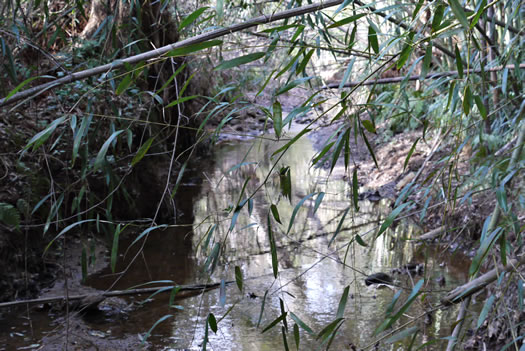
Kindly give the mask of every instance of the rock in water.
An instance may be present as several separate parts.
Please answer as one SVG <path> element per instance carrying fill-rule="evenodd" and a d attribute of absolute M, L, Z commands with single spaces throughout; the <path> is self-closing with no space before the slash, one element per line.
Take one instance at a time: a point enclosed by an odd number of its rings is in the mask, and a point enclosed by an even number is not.
<path fill-rule="evenodd" d="M 379 272 L 380 273 L 375 273 L 368 276 L 365 280 L 365 285 L 369 286 L 373 284 L 392 284 L 392 278 L 387 274 Z"/>

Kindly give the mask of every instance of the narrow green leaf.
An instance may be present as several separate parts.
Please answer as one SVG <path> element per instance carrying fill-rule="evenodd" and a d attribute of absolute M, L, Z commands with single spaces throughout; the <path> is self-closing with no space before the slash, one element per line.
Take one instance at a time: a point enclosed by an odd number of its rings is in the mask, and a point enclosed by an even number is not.
<path fill-rule="evenodd" d="M 314 215 L 317 211 L 323 199 L 325 194 L 324 192 L 320 192 L 316 199 L 314 207 L 313 213 Z"/>
<path fill-rule="evenodd" d="M 5 97 L 5 101 L 6 101 L 19 91 L 25 86 L 31 82 L 37 79 L 43 78 L 56 79 L 55 77 L 49 75 L 46 75 L 42 76 L 38 76 L 29 78 L 20 83 L 19 85 L 9 92 L 9 94 Z"/>
<path fill-rule="evenodd" d="M 273 321 L 266 327 L 263 329 L 262 333 L 264 333 L 272 328 L 280 322 L 284 320 L 286 318 L 286 314 L 287 313 L 283 314 Z"/>
<path fill-rule="evenodd" d="M 354 207 L 356 212 L 360 211 L 359 210 L 358 202 L 359 200 L 358 190 L 359 188 L 357 173 L 357 169 L 355 167 L 353 171 L 352 182 L 352 194 Z"/>
<path fill-rule="evenodd" d="M 300 341 L 300 337 L 299 328 L 297 324 L 295 323 L 293 327 L 294 340 L 296 345 L 296 349 L 299 350 Z"/>
<path fill-rule="evenodd" d="M 404 203 L 393 210 L 387 217 L 381 226 L 376 236 L 376 238 L 380 236 L 382 234 L 391 226 L 395 219 L 409 204 L 410 203 Z"/>
<path fill-rule="evenodd" d="M 385 344 L 392 344 L 404 339 L 420 331 L 418 326 L 414 326 L 414 327 L 404 329 L 401 331 L 393 335 L 386 340 L 385 339 Z"/>
<path fill-rule="evenodd" d="M 472 20 L 469 28 L 472 30 L 478 22 L 480 18 L 484 11 L 485 5 L 486 7 L 487 1 L 485 0 L 481 0 L 483 1 L 479 1 L 477 6 L 476 9 L 476 13 L 473 19 Z"/>
<path fill-rule="evenodd" d="M 270 214 L 268 212 L 267 219 L 268 231 L 272 261 L 272 267 L 274 278 L 277 278 L 278 274 L 278 262 L 277 251 L 275 241 L 275 237 L 274 237 L 272 229 L 271 224 Z"/>
<path fill-rule="evenodd" d="M 506 193 L 505 187 L 503 186 L 499 186 L 496 190 L 496 196 L 498 203 L 500 207 L 503 211 L 505 213 L 507 213 L 509 210 Z"/>
<path fill-rule="evenodd" d="M 25 147 L 26 150 L 32 146 L 33 146 L 33 151 L 34 151 L 40 147 L 49 137 L 54 131 L 57 127 L 59 125 L 65 120 L 65 117 L 60 117 L 52 122 L 48 127 L 41 131 L 31 138 Z"/>
<path fill-rule="evenodd" d="M 412 20 L 414 20 L 419 12 L 424 3 L 424 0 L 419 0 L 413 12 L 412 16 Z"/>
<path fill-rule="evenodd" d="M 211 329 L 214 333 L 217 333 L 218 328 L 217 327 L 217 322 L 215 317 L 213 313 L 209 313 L 208 318 L 208 322 Z"/>
<path fill-rule="evenodd" d="M 143 156 L 144 157 L 151 146 L 155 138 L 156 137 L 150 137 L 139 149 L 136 154 L 133 158 L 131 164 L 132 167 L 142 160 Z"/>
<path fill-rule="evenodd" d="M 88 220 L 84 220 L 76 222 L 70 225 L 65 228 L 50 241 L 44 250 L 43 255 L 45 255 L 48 250 L 55 241 L 70 230 L 75 227 L 88 222 L 93 222 L 97 220 L 95 219 L 86 219 Z"/>
<path fill-rule="evenodd" d="M 467 84 L 465 88 L 464 94 L 463 105 L 462 103 L 463 110 L 466 116 L 468 116 L 470 112 L 472 104 L 473 98 L 470 88 Z"/>
<path fill-rule="evenodd" d="M 271 212 L 275 220 L 280 224 L 282 224 L 281 220 L 280 219 L 279 213 L 277 208 L 276 205 L 273 204 L 270 206 Z"/>
<path fill-rule="evenodd" d="M 356 56 L 355 58 L 354 56 L 348 65 L 346 70 L 345 71 L 343 78 L 340 83 L 338 88 L 339 90 L 343 89 L 344 86 L 349 78 L 354 64 L 356 60 Z"/>
<path fill-rule="evenodd" d="M 243 275 L 241 270 L 239 266 L 235 266 L 235 277 L 237 286 L 240 292 L 241 291 L 242 293 L 243 289 Z"/>
<path fill-rule="evenodd" d="M 247 63 L 255 61 L 265 56 L 267 54 L 264 52 L 255 52 L 257 53 L 253 53 L 230 60 L 221 62 L 219 65 L 214 68 L 214 70 L 221 70 L 233 68 Z"/>
<path fill-rule="evenodd" d="M 457 20 L 459 21 L 466 31 L 469 31 L 470 26 L 469 25 L 467 18 L 464 11 L 462 7 L 457 0 L 448 0 L 450 6 Z"/>
<path fill-rule="evenodd" d="M 281 137 L 282 128 L 283 126 L 282 113 L 282 109 L 281 105 L 278 100 L 273 103 L 273 111 L 272 115 L 273 125 L 275 132 L 276 135 L 278 139 Z"/>
<path fill-rule="evenodd" d="M 296 315 L 294 313 L 290 312 L 290 316 L 295 322 L 298 325 L 309 334 L 313 335 L 314 333 L 312 329 Z"/>
<path fill-rule="evenodd" d="M 366 146 L 369 151 L 370 155 L 371 155 L 374 162 L 377 168 L 379 169 L 379 164 L 378 166 L 377 160 L 375 156 L 375 154 L 364 132 L 361 132 L 361 136 L 362 136 Z"/>
<path fill-rule="evenodd" d="M 314 78 L 315 77 L 304 77 L 295 80 L 287 84 L 279 89 L 278 90 L 275 94 L 276 96 L 284 93 L 308 81 Z"/>
<path fill-rule="evenodd" d="M 295 207 L 292 213 L 292 214 L 288 228 L 286 234 L 288 235 L 292 227 L 296 216 L 299 210 L 305 201 L 307 200 L 316 194 L 317 193 L 310 193 L 301 199 Z"/>
<path fill-rule="evenodd" d="M 479 248 L 476 254 L 471 263 L 469 270 L 469 276 L 472 277 L 477 273 L 484 259 L 488 254 L 490 250 L 501 234 L 501 227 L 498 227 L 491 233 L 484 238 L 483 238 Z"/>
<path fill-rule="evenodd" d="M 385 330 L 394 324 L 405 312 L 411 305 L 415 299 L 419 295 L 419 291 L 424 283 L 424 279 L 420 279 L 416 284 L 412 290 L 411 294 L 401 308 L 397 312 L 394 316 L 388 318 L 375 330 L 374 335 L 376 335 Z"/>
<path fill-rule="evenodd" d="M 477 328 L 480 328 L 486 319 L 491 309 L 495 299 L 495 295 L 490 295 L 488 299 L 486 300 L 482 310 L 478 318 L 477 324 Z"/>
<path fill-rule="evenodd" d="M 178 29 L 179 32 L 184 28 L 193 23 L 205 10 L 209 8 L 210 7 L 205 6 L 196 10 L 189 15 L 182 21 L 181 22 Z"/>
<path fill-rule="evenodd" d="M 356 234 L 355 238 L 357 243 L 362 246 L 365 247 L 369 246 L 366 243 L 359 234 Z"/>
<path fill-rule="evenodd" d="M 372 25 L 369 25 L 368 30 L 368 38 L 369 48 L 370 46 L 377 55 L 379 52 L 379 46 L 377 37 L 377 33 L 375 29 L 374 29 Z"/>
<path fill-rule="evenodd" d="M 337 328 L 338 324 L 342 323 L 344 320 L 344 318 L 337 318 L 337 319 L 330 323 L 317 335 L 316 340 L 320 339 L 325 340 L 331 335 L 333 331 Z"/>
<path fill-rule="evenodd" d="M 443 18 L 444 13 L 446 6 L 442 5 L 444 4 L 439 3 L 436 7 L 436 10 L 435 10 L 432 22 L 432 32 L 434 32 L 438 30 L 440 26 L 441 22 Z"/>
<path fill-rule="evenodd" d="M 408 60 L 413 50 L 413 46 L 410 44 L 406 44 L 400 54 L 396 65 L 398 70 L 402 68 Z"/>
<path fill-rule="evenodd" d="M 338 310 L 336 316 L 338 318 L 343 318 L 344 316 L 344 311 L 346 307 L 347 302 L 349 293 L 349 287 L 351 286 L 346 286 L 342 295 L 338 306 Z"/>
<path fill-rule="evenodd" d="M 122 80 L 119 84 L 116 90 L 116 95 L 119 95 L 127 89 L 132 82 L 132 74 L 130 73 L 128 73 Z"/>
<path fill-rule="evenodd" d="M 431 41 L 427 46 L 425 53 L 424 60 L 423 58 L 423 63 L 419 79 L 421 80 L 421 81 L 425 79 L 429 70 L 432 59 L 433 54 L 432 51 L 433 46 Z"/>
<path fill-rule="evenodd" d="M 484 104 L 480 96 L 479 95 L 475 95 L 474 98 L 476 105 L 483 119 L 486 119 L 487 117 L 487 112 Z"/>
<path fill-rule="evenodd" d="M 373 123 L 369 120 L 361 120 L 361 123 L 365 129 L 371 133 L 376 133 L 376 129 Z"/>
<path fill-rule="evenodd" d="M 286 25 L 283 25 L 274 27 L 260 31 L 262 33 L 266 33 L 279 32 L 287 30 L 293 28 L 302 27 L 300 26 L 304 27 L 303 25 L 299 24 L 290 24 Z M 294 41 L 293 39 L 292 41 Z"/>
<path fill-rule="evenodd" d="M 209 41 L 203 42 L 190 45 L 179 48 L 174 49 L 170 51 L 165 55 L 168 57 L 172 57 L 185 56 L 191 53 L 199 51 L 210 48 L 212 47 L 221 45 L 224 42 L 221 40 L 211 40 Z"/>
<path fill-rule="evenodd" d="M 348 207 L 343 214 L 339 222 L 335 232 L 328 244 L 328 248 L 338 235 L 341 230 L 344 223 L 345 218 L 348 213 L 350 209 L 350 207 Z"/>
<path fill-rule="evenodd" d="M 315 51 L 315 49 L 311 49 L 305 56 L 299 65 L 297 66 L 296 73 L 298 75 L 302 72 L 304 72 L 307 65 Z"/>
<path fill-rule="evenodd" d="M 354 22 L 359 19 L 367 15 L 365 14 L 367 13 L 364 13 L 356 15 L 348 17 L 347 17 L 339 21 L 335 22 L 326 28 L 329 29 L 330 29 L 338 27 Z"/>
<path fill-rule="evenodd" d="M 264 295 L 263 298 L 262 305 L 261 303 L 261 308 L 257 324 L 257 328 L 259 328 L 262 318 L 265 306 L 266 299 L 268 294 L 268 290 L 266 290 Z"/>
<path fill-rule="evenodd" d="M 119 223 L 114 233 L 113 242 L 111 252 L 111 257 L 110 264 L 112 272 L 115 273 L 116 264 L 118 255 L 118 247 L 119 237 L 121 230 L 121 226 Z"/>
<path fill-rule="evenodd" d="M 412 155 L 415 150 L 417 144 L 420 139 L 419 137 L 418 137 L 413 144 L 407 155 L 406 160 L 405 158 L 403 170 L 406 170 L 406 168 L 408 165 L 410 159 Z"/>
<path fill-rule="evenodd" d="M 199 97 L 199 95 L 191 95 L 193 96 L 188 96 L 177 99 L 171 102 L 167 105 L 166 104 L 165 108 L 169 108 L 184 102 L 194 99 Z"/>
<path fill-rule="evenodd" d="M 94 172 L 96 172 L 101 166 L 104 163 L 107 152 L 111 144 L 116 137 L 124 131 L 125 130 L 118 130 L 120 131 L 115 131 L 104 143 L 99 151 L 95 160 L 94 167 Z"/>
<path fill-rule="evenodd" d="M 144 336 L 142 339 L 141 346 L 143 346 L 147 339 L 151 334 L 151 332 L 155 329 L 157 325 L 170 318 L 174 316 L 170 314 L 167 315 L 165 315 L 156 321 L 153 325 Z"/>
<path fill-rule="evenodd" d="M 464 74 L 463 69 L 463 63 L 460 52 L 457 45 L 455 45 L 456 67 L 457 66 L 458 75 L 460 79 L 463 79 Z"/>
<path fill-rule="evenodd" d="M 308 128 L 305 128 L 295 136 L 286 144 L 277 150 L 271 155 L 274 156 L 279 153 L 285 150 L 286 150 L 304 135 L 308 133 L 308 132 L 312 130 Z"/>

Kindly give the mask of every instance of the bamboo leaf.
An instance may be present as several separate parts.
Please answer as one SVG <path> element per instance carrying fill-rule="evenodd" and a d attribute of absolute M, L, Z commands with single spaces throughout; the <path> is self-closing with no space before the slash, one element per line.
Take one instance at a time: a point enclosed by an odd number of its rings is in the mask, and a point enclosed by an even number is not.
<path fill-rule="evenodd" d="M 19 91 L 25 86 L 31 82 L 37 79 L 43 78 L 56 79 L 55 77 L 48 75 L 43 75 L 45 76 L 41 76 L 31 77 L 27 79 L 22 82 L 12 90 L 11 90 L 7 96 L 6 96 L 4 101 L 6 101 Z"/>
<path fill-rule="evenodd" d="M 116 95 L 119 95 L 127 89 L 132 82 L 132 74 L 130 73 L 128 73 L 122 80 L 119 84 L 116 90 Z"/>
<path fill-rule="evenodd" d="M 264 52 L 255 52 L 257 53 L 253 53 L 230 60 L 221 62 L 221 63 L 214 68 L 214 70 L 221 70 L 233 68 L 247 63 L 255 61 L 265 56 L 267 54 Z"/>
<path fill-rule="evenodd" d="M 308 81 L 314 78 L 315 77 L 302 77 L 304 78 L 300 78 L 293 81 L 280 88 L 275 94 L 276 96 L 284 93 Z"/>
<path fill-rule="evenodd" d="M 495 295 L 490 295 L 488 299 L 486 300 L 482 310 L 478 318 L 477 324 L 477 328 L 480 328 L 486 319 L 491 309 L 495 299 Z"/>
<path fill-rule="evenodd" d="M 147 339 L 151 334 L 151 333 L 156 327 L 158 325 L 164 321 L 174 316 L 170 314 L 167 315 L 165 315 L 156 321 L 153 325 L 144 336 L 142 339 L 141 346 L 141 347 L 143 346 Z"/>
<path fill-rule="evenodd" d="M 268 231 L 272 261 L 272 266 L 274 278 L 277 278 L 278 272 L 278 264 L 277 251 L 275 241 L 275 237 L 274 237 L 272 229 L 271 224 L 270 214 L 268 212 L 267 219 Z"/>
<path fill-rule="evenodd" d="M 313 335 L 314 333 L 312 329 L 303 321 L 296 315 L 294 313 L 290 312 L 290 316 L 295 322 L 298 325 L 309 334 Z"/>
<path fill-rule="evenodd" d="M 456 67 L 457 66 L 458 75 L 460 79 L 463 79 L 464 74 L 463 71 L 463 63 L 460 52 L 457 45 L 455 45 Z"/>
<path fill-rule="evenodd" d="M 273 125 L 277 138 L 280 139 L 283 125 L 282 114 L 282 109 L 281 105 L 278 100 L 273 103 L 273 111 L 272 115 Z"/>
<path fill-rule="evenodd" d="M 374 29 L 372 25 L 369 25 L 368 30 L 368 38 L 369 48 L 370 46 L 377 55 L 379 52 L 379 46 L 377 37 L 377 33 L 375 29 Z"/>
<path fill-rule="evenodd" d="M 351 286 L 346 286 L 342 295 L 339 303 L 337 312 L 336 317 L 339 318 L 343 318 L 344 316 L 344 311 L 346 307 L 347 301 L 348 300 L 349 288 Z"/>
<path fill-rule="evenodd" d="M 189 15 L 182 21 L 181 22 L 178 29 L 179 32 L 184 28 L 193 23 L 205 10 L 209 8 L 210 7 L 205 6 L 196 10 Z"/>
<path fill-rule="evenodd" d="M 213 313 L 209 313 L 208 318 L 208 322 L 211 329 L 214 333 L 217 333 L 218 328 L 217 327 L 217 322 L 215 317 Z"/>
<path fill-rule="evenodd" d="M 457 0 L 448 0 L 450 6 L 457 20 L 459 21 L 466 31 L 469 31 L 470 26 L 469 25 L 467 18 L 464 11 L 462 7 Z"/>
<path fill-rule="evenodd" d="M 113 238 L 113 242 L 111 252 L 111 257 L 110 264 L 112 273 L 116 272 L 115 271 L 118 253 L 118 247 L 119 237 L 121 230 L 121 226 L 122 225 L 118 224 L 116 229 L 115 230 Z"/>
<path fill-rule="evenodd" d="M 386 219 L 381 226 L 376 236 L 376 238 L 380 236 L 382 234 L 391 226 L 395 219 L 409 204 L 410 203 L 404 203 L 396 208 L 388 215 Z"/>
<path fill-rule="evenodd" d="M 317 197 L 315 203 L 313 213 L 314 214 L 316 213 L 323 199 L 325 194 L 324 192 L 320 192 Z"/>
<path fill-rule="evenodd" d="M 275 220 L 280 224 L 282 224 L 281 220 L 280 219 L 279 213 L 277 208 L 276 205 L 273 204 L 270 206 L 271 212 Z"/>
<path fill-rule="evenodd" d="M 104 163 L 107 152 L 111 144 L 116 137 L 124 131 L 125 130 L 118 130 L 120 131 L 115 131 L 104 143 L 99 151 L 95 160 L 94 167 L 93 171 L 96 172 L 101 166 Z"/>
<path fill-rule="evenodd" d="M 285 150 L 286 150 L 298 140 L 305 134 L 312 130 L 308 128 L 305 128 L 295 136 L 286 144 L 274 152 L 273 152 L 272 156 L 274 156 L 279 153 Z"/>
<path fill-rule="evenodd" d="M 434 32 L 438 30 L 440 26 L 441 22 L 443 18 L 444 12 L 446 7 L 443 4 L 439 3 L 436 7 L 433 18 L 431 28 L 432 26 L 432 32 Z"/>
<path fill-rule="evenodd" d="M 341 230 L 344 223 L 344 220 L 350 209 L 349 207 L 348 207 L 343 214 L 339 222 L 335 232 L 328 244 L 328 248 L 338 235 Z"/>
<path fill-rule="evenodd" d="M 150 137 L 139 149 L 136 154 L 133 158 L 131 164 L 132 167 L 142 160 L 143 156 L 144 157 L 151 146 L 153 141 L 154 141 L 155 137 Z"/>
<path fill-rule="evenodd" d="M 312 197 L 312 196 L 316 194 L 317 193 L 310 193 L 301 199 L 295 207 L 292 213 L 292 214 L 288 228 L 286 234 L 288 235 L 292 227 L 296 216 L 299 210 L 305 201 Z"/>
<path fill-rule="evenodd" d="M 359 198 L 358 191 L 359 187 L 357 174 L 357 170 L 355 167 L 353 171 L 352 182 L 352 194 L 354 207 L 357 213 L 359 211 L 359 207 L 358 204 Z"/>
<path fill-rule="evenodd" d="M 406 168 L 412 155 L 415 150 L 417 144 L 420 139 L 419 137 L 418 137 L 413 144 L 407 155 L 406 160 L 405 158 L 403 170 L 406 170 Z"/>
<path fill-rule="evenodd" d="M 423 58 L 423 63 L 420 75 L 420 80 L 424 80 L 426 77 L 430 67 L 430 62 L 431 64 L 433 54 L 432 51 L 433 46 L 431 41 L 427 46 L 425 53 L 424 60 Z"/>
<path fill-rule="evenodd" d="M 191 53 L 207 49 L 216 46 L 222 45 L 223 41 L 221 40 L 212 40 L 204 42 L 190 45 L 179 48 L 174 49 L 170 51 L 165 55 L 168 57 L 172 57 L 185 56 Z"/>
<path fill-rule="evenodd" d="M 339 21 L 335 22 L 326 28 L 329 29 L 330 29 L 338 27 L 354 22 L 359 19 L 367 15 L 364 13 L 362 14 L 355 15 L 353 16 L 347 17 Z"/>
<path fill-rule="evenodd" d="M 237 286 L 240 292 L 241 291 L 242 293 L 243 289 L 243 275 L 241 270 L 239 266 L 235 266 L 235 277 Z"/>
<path fill-rule="evenodd" d="M 266 328 L 263 329 L 262 333 L 264 333 L 272 328 L 280 322 L 284 320 L 285 320 L 286 316 L 286 313 L 280 316 L 269 324 Z"/>
<path fill-rule="evenodd" d="M 32 137 L 27 144 L 24 149 L 26 150 L 32 146 L 33 146 L 33 151 L 34 151 L 40 147 L 49 137 L 54 131 L 65 119 L 65 117 L 60 117 L 52 122 L 49 126 Z"/>

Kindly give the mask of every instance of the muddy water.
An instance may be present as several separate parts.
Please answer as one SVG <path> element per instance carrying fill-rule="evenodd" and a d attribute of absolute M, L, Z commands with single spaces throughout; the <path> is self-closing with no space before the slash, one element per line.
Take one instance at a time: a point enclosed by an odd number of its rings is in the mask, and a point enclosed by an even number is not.
<path fill-rule="evenodd" d="M 144 301 L 148 296 L 136 296 L 117 301 L 121 306 L 104 306 L 104 313 L 86 315 L 81 321 L 87 328 L 73 334 L 85 348 L 106 349 L 137 347 L 139 339 L 161 318 L 166 318 L 154 328 L 147 342 L 154 349 L 201 349 L 205 333 L 205 319 L 211 311 L 219 321 L 217 334 L 209 330 L 209 350 L 267 350 L 284 349 L 281 323 L 262 334 L 262 330 L 281 314 L 281 304 L 310 327 L 316 334 L 336 319 L 339 301 L 346 286 L 350 291 L 343 322 L 331 346 L 333 350 L 351 349 L 351 345 L 364 348 L 374 343 L 373 331 L 382 321 L 395 292 L 390 288 L 380 289 L 366 287 L 364 283 L 365 274 L 385 272 L 409 262 L 426 263 L 424 291 L 428 291 L 424 300 L 417 300 L 401 321 L 408 322 L 421 315 L 438 301 L 438 295 L 430 291 L 445 290 L 467 279 L 468 260 L 460 254 L 453 254 L 436 247 L 417 246 L 409 240 L 419 233 L 417 226 L 407 222 L 396 223 L 392 229 L 373 241 L 379 226 L 391 209 L 389 201 L 360 201 L 358 213 L 350 209 L 340 226 L 340 218 L 351 205 L 351 190 L 347 182 L 331 178 L 327 169 L 318 169 L 307 166 L 315 153 L 309 140 L 300 140 L 280 161 L 270 156 L 281 144 L 273 141 L 239 142 L 223 144 L 216 149 L 213 160 L 192 165 L 179 191 L 177 202 L 179 207 L 178 226 L 152 232 L 141 254 L 124 277 L 114 284 L 115 278 L 108 268 L 89 277 L 86 285 L 98 289 L 123 289 L 151 281 L 170 280 L 178 284 L 206 283 L 203 267 L 214 243 L 220 242 L 224 250 L 211 281 L 234 280 L 234 266 L 240 267 L 244 278 L 243 292 L 234 284 L 227 285 L 225 297 L 219 289 L 195 296 L 177 300 L 175 308 L 168 308 L 168 294 L 155 296 L 151 301 Z M 46 348 L 46 342 L 61 335 L 55 330 L 64 322 L 59 313 L 31 311 L 32 338 L 27 318 L 11 316 L 0 320 L 0 343 L 6 349 L 25 347 Z M 409 326 L 419 326 L 416 345 L 449 335 L 454 312 L 437 310 L 427 324 L 422 317 Z M 279 261 L 279 278 L 273 279 L 267 224 L 268 210 L 271 203 L 277 206 L 282 224 L 272 221 Z M 277 171 L 282 166 L 291 166 L 293 196 L 290 200 L 280 195 Z M 245 183 L 245 195 L 260 189 L 253 198 L 253 208 L 250 212 L 247 205 L 241 211 L 232 230 L 232 211 L 239 199 L 239 192 Z M 300 329 L 300 350 L 321 349 L 327 345 Z M 424 276 L 404 276 L 397 276 L 395 289 L 404 289 L 401 301 L 409 294 L 412 286 Z M 309 198 L 295 214 L 293 226 L 287 231 L 296 205 L 308 194 L 325 192 L 322 203 L 314 214 L 316 195 Z M 117 271 L 124 269 L 134 255 L 134 249 L 120 256 Z M 409 341 L 402 340 L 392 344 L 381 344 L 380 349 L 391 350 L 404 349 Z M 293 320 L 288 318 L 287 342 L 294 349 Z M 217 224 L 206 248 L 208 230 L 213 224 Z M 127 248 L 134 238 L 122 239 L 121 248 Z M 447 285 L 441 288 L 436 282 L 437 277 L 444 277 Z M 360 245 L 354 240 L 358 233 L 367 246 Z M 441 340 L 431 347 L 440 349 Z M 264 309 L 261 317 L 261 308 L 265 294 Z M 339 234 L 333 239 L 338 226 Z"/>

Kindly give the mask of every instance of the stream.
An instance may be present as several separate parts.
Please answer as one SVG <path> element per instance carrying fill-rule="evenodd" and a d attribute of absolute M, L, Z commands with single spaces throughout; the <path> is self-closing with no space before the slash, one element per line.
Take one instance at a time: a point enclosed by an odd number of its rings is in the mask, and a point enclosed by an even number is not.
<path fill-rule="evenodd" d="M 419 297 L 401 319 L 402 324 L 422 315 L 446 291 L 467 280 L 469 258 L 437 246 L 416 245 L 409 240 L 422 233 L 416 224 L 401 220 L 373 241 L 379 227 L 391 210 L 392 201 L 384 199 L 360 200 L 358 213 L 353 210 L 351 182 L 330 175 L 329 169 L 309 167 L 315 151 L 308 138 L 302 138 L 275 164 L 279 157 L 270 155 L 285 143 L 267 140 L 223 142 L 215 148 L 213 157 L 189 165 L 176 197 L 178 209 L 177 225 L 151 232 L 143 249 L 128 271 L 112 288 L 124 289 L 154 281 L 172 281 L 176 284 L 198 284 L 207 282 L 203 269 L 214 245 L 220 242 L 224 250 L 210 281 L 235 280 L 235 266 L 240 267 L 244 279 L 242 293 L 235 283 L 226 286 L 224 295 L 217 289 L 174 301 L 174 306 L 169 308 L 170 293 L 162 293 L 150 299 L 146 295 L 120 298 L 121 308 L 105 304 L 100 312 L 78 317 L 86 328 L 77 333 L 72 326 L 71 338 L 77 338 L 81 349 L 105 350 L 114 348 L 123 339 L 122 350 L 137 344 L 157 321 L 146 342 L 155 350 L 201 350 L 208 313 L 213 313 L 218 322 L 218 332 L 208 331 L 208 350 L 284 350 L 281 323 L 261 334 L 262 330 L 281 315 L 281 304 L 314 331 L 310 334 L 300 327 L 300 350 L 321 350 L 327 346 L 316 335 L 336 318 L 339 302 L 346 286 L 350 288 L 344 315 L 345 319 L 331 345 L 331 350 L 352 350 L 352 346 L 373 349 L 374 330 L 383 321 L 396 289 L 404 289 L 396 308 L 401 305 L 422 275 L 395 275 L 397 287 L 380 289 L 364 285 L 365 273 L 386 272 L 410 262 L 423 263 L 425 267 L 424 300 Z M 44 309 L 32 309 L 28 317 L 25 308 L 0 315 L 0 350 L 31 349 L 48 349 L 46 342 L 59 337 L 57 330 L 64 323 L 63 314 Z M 441 349 L 445 340 L 439 339 L 448 336 L 457 310 L 439 310 L 408 325 L 420 327 L 414 342 L 416 346 L 438 338 L 428 349 Z M 282 224 L 272 221 L 279 263 L 279 276 L 274 280 L 267 225 L 269 206 L 276 204 Z M 109 266 L 89 276 L 85 285 L 103 291 L 113 285 L 115 278 Z M 139 243 L 126 252 L 135 235 L 122 236 L 116 272 L 123 270 L 138 250 Z M 261 187 L 253 199 L 253 208 L 250 212 L 247 204 L 241 209 L 232 231 L 232 214 L 244 185 L 246 195 Z M 291 200 L 280 194 L 278 170 L 287 166 L 291 168 L 292 190 Z M 380 350 L 405 350 L 411 338 L 381 344 Z M 292 318 L 287 317 L 287 341 L 290 348 L 295 349 Z M 318 192 L 326 193 L 318 209 L 313 211 Z M 294 210 L 301 199 L 313 193 L 298 210 Z M 344 173 L 343 166 L 337 166 L 333 173 Z M 347 211 L 344 222 L 340 225 L 341 216 Z M 216 222 L 212 235 L 206 235 Z M 87 332 L 90 342 L 82 341 Z M 293 225 L 287 229 L 295 211 Z M 357 243 L 356 234 L 364 241 Z M 437 283 L 444 278 L 445 285 Z"/>

